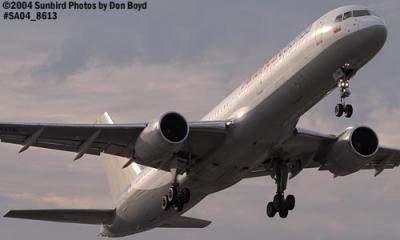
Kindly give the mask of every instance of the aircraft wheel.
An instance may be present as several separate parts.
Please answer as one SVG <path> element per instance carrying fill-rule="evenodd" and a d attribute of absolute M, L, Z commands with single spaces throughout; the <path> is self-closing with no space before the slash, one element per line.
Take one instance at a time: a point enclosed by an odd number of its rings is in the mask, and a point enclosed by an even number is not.
<path fill-rule="evenodd" d="M 171 205 L 171 204 L 168 199 L 168 196 L 166 195 L 165 194 L 162 198 L 162 208 L 164 211 L 168 211 L 170 209 Z"/>
<path fill-rule="evenodd" d="M 348 104 L 345 106 L 344 112 L 345 110 L 345 116 L 346 118 L 350 118 L 351 117 L 353 113 L 353 109 L 352 105 Z"/>
<path fill-rule="evenodd" d="M 184 203 L 181 198 L 180 200 L 178 197 L 178 199 L 174 206 L 174 210 L 177 212 L 181 212 L 183 210 L 184 206 Z"/>
<path fill-rule="evenodd" d="M 168 201 L 173 204 L 175 203 L 177 196 L 177 194 L 178 192 L 176 187 L 170 187 L 168 191 Z"/>
<path fill-rule="evenodd" d="M 341 104 L 337 104 L 335 107 L 335 113 L 336 117 L 341 117 L 343 114 L 345 110 L 343 105 Z"/>
<path fill-rule="evenodd" d="M 276 213 L 276 208 L 275 210 L 273 202 L 268 202 L 267 206 L 266 211 L 268 217 L 272 218 L 274 217 Z"/>
<path fill-rule="evenodd" d="M 273 204 L 275 209 L 280 209 L 284 202 L 284 196 L 281 194 L 276 194 L 274 197 Z"/>
<path fill-rule="evenodd" d="M 289 210 L 293 210 L 295 206 L 295 199 L 294 195 L 288 195 L 285 200 L 285 204 L 287 209 Z"/>
<path fill-rule="evenodd" d="M 289 211 L 287 207 L 285 206 L 281 206 L 283 207 L 279 209 L 279 216 L 282 218 L 286 218 L 288 215 L 288 211 Z"/>

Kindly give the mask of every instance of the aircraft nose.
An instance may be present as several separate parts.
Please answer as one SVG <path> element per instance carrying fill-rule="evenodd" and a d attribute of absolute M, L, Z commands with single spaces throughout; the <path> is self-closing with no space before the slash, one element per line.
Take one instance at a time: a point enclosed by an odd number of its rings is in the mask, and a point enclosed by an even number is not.
<path fill-rule="evenodd" d="M 374 16 L 368 16 L 361 18 L 358 22 L 358 29 L 353 36 L 354 36 L 351 40 L 353 48 L 353 54 L 350 61 L 348 60 L 349 64 L 356 68 L 360 68 L 379 52 L 385 43 L 387 36 L 387 30 L 386 26 L 384 22 L 380 17 Z"/>
<path fill-rule="evenodd" d="M 372 19 L 365 20 L 360 22 L 360 30 L 365 31 L 367 36 L 366 39 L 368 41 L 368 45 L 373 46 L 374 46 L 378 49 L 382 48 L 387 38 L 387 28 L 385 23 L 381 18 L 377 17 L 373 17 Z"/>

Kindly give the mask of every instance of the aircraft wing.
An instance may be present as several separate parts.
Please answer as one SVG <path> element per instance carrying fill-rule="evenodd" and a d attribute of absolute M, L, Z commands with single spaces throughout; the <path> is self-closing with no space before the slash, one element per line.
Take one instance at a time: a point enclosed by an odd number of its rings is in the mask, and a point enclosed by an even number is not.
<path fill-rule="evenodd" d="M 110 210 L 86 209 L 70 209 L 66 210 L 50 209 L 44 210 L 12 210 L 7 213 L 4 217 L 11 218 L 17 218 L 35 220 L 45 221 L 62 222 L 72 223 L 87 224 L 112 224 L 115 214 L 115 209 Z"/>
<path fill-rule="evenodd" d="M 140 132 L 145 128 L 146 124 L 115 124 L 111 125 L 107 124 L 38 124 L 16 123 L 0 123 L 0 138 L 2 142 L 17 144 L 23 145 L 20 152 L 24 151 L 31 146 L 58 150 L 76 152 L 78 153 L 83 144 L 89 140 L 91 144 L 87 146 L 84 153 L 98 155 L 103 152 L 109 154 L 127 157 L 132 149 L 130 148 L 129 144 L 135 141 Z"/>
<path fill-rule="evenodd" d="M 325 158 L 327 154 L 331 149 L 338 138 L 337 136 L 333 135 L 323 134 L 303 129 L 297 129 L 291 138 L 290 138 L 278 149 L 272 154 L 270 158 L 265 160 L 262 164 L 254 169 L 244 177 L 247 178 L 271 175 L 271 165 L 272 159 L 277 158 L 287 160 L 291 178 L 297 175 L 302 170 L 305 168 L 319 168 L 319 170 L 328 170 L 324 168 Z M 375 176 L 379 175 L 384 169 L 391 169 L 400 165 L 400 150 L 380 146 L 376 155 L 369 163 L 362 168 L 375 170 Z"/>
<path fill-rule="evenodd" d="M 103 153 L 129 158 L 131 158 L 136 140 L 141 132 L 146 127 L 146 123 L 132 124 L 52 124 L 8 123 L 0 123 L 0 138 L 1 142 L 23 145 L 19 152 L 26 151 L 29 147 L 36 147 L 74 152 L 77 153 L 75 160 L 80 158 L 85 154 L 99 155 Z M 226 123 L 223 121 L 199 121 L 195 122 L 189 122 L 190 133 L 182 151 L 189 152 L 195 156 L 201 158 L 220 145 L 225 138 L 225 131 Z M 160 167 L 148 165 L 150 167 Z"/>

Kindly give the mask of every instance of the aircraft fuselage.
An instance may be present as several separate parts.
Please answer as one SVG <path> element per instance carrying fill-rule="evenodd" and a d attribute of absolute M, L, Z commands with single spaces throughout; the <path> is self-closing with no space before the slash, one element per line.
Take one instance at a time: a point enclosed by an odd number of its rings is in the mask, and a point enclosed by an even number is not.
<path fill-rule="evenodd" d="M 223 145 L 202 161 L 187 175 L 180 177 L 181 184 L 192 189 L 192 196 L 190 202 L 186 204 L 183 212 L 188 210 L 209 194 L 216 192 L 231 186 L 238 182 L 251 170 L 265 161 L 272 152 L 292 134 L 300 117 L 329 93 L 338 85 L 334 76 L 340 68 L 344 66 L 356 72 L 378 53 L 385 41 L 387 34 L 385 24 L 381 18 L 375 15 L 350 18 L 336 23 L 334 18 L 339 14 L 360 6 L 347 6 L 329 12 L 314 22 L 284 49 L 277 54 L 205 116 L 202 120 L 231 120 L 228 136 Z M 115 222 L 109 226 L 103 226 L 102 234 L 106 236 L 115 237 L 123 236 L 147 230 L 159 226 L 170 217 L 180 213 L 173 211 L 163 211 L 160 206 L 160 199 L 167 191 L 171 182 L 171 174 L 162 170 L 151 169 L 143 172 L 118 202 Z"/>

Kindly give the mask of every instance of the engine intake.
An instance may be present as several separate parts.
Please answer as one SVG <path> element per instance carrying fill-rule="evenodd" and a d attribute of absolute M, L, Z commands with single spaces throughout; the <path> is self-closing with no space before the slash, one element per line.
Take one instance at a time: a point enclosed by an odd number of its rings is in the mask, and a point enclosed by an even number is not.
<path fill-rule="evenodd" d="M 356 152 L 360 155 L 365 157 L 369 157 L 371 155 L 375 154 L 378 149 L 379 143 L 377 136 L 373 130 L 367 127 L 357 127 L 359 128 L 355 128 L 351 134 L 350 141 L 350 143 L 355 152 Z"/>
<path fill-rule="evenodd" d="M 324 167 L 334 174 L 336 176 L 343 176 L 351 174 L 360 170 L 374 158 L 379 147 L 379 141 L 377 136 L 373 130 L 367 127 L 362 126 L 356 128 L 352 127 L 347 129 L 340 135 L 327 155 Z"/>
<path fill-rule="evenodd" d="M 180 142 L 186 139 L 186 138 L 188 134 L 188 126 L 186 121 L 180 114 L 173 112 L 171 112 L 166 114 L 161 118 L 160 122 L 160 126 L 161 132 L 164 138 L 171 142 Z"/>
<path fill-rule="evenodd" d="M 167 112 L 158 120 L 149 122 L 145 129 L 144 128 L 137 139 L 135 146 L 135 161 L 140 164 L 153 165 L 161 164 L 165 160 L 169 159 L 182 148 L 184 143 L 188 136 L 189 132 L 189 127 L 184 117 L 176 112 Z"/>

